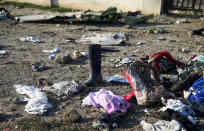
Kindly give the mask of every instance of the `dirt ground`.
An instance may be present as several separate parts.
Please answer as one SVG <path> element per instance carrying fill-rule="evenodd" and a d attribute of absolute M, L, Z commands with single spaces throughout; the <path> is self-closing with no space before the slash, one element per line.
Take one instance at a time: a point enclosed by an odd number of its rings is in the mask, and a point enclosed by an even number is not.
<path fill-rule="evenodd" d="M 102 110 L 92 107 L 86 107 L 82 106 L 82 99 L 86 97 L 88 93 L 97 91 L 103 88 L 110 90 L 115 94 L 124 96 L 131 91 L 130 85 L 112 84 L 102 84 L 95 87 L 90 87 L 89 92 L 84 92 L 75 95 L 71 97 L 59 97 L 51 93 L 47 93 L 50 102 L 54 107 L 41 116 L 29 115 L 24 109 L 26 104 L 15 104 L 15 98 L 21 98 L 22 96 L 17 93 L 13 86 L 16 84 L 29 85 L 37 85 L 37 79 L 42 77 L 47 79 L 47 81 L 54 83 L 66 80 L 72 81 L 70 80 L 85 81 L 89 76 L 89 61 L 84 59 L 65 65 L 56 64 L 53 60 L 48 59 L 49 54 L 41 52 L 45 49 L 49 49 L 60 48 L 61 52 L 59 54 L 71 53 L 76 50 L 88 52 L 88 46 L 65 41 L 70 38 L 79 39 L 83 34 L 90 33 L 125 32 L 128 36 L 128 45 L 122 46 L 116 46 L 113 48 L 120 50 L 120 52 L 105 53 L 102 59 L 102 70 L 103 76 L 108 76 L 118 74 L 124 75 L 122 74 L 123 67 L 115 67 L 112 60 L 119 57 L 124 58 L 133 53 L 137 56 L 132 59 L 138 59 L 147 55 L 151 55 L 162 50 L 168 50 L 174 58 L 186 62 L 192 55 L 204 52 L 204 41 L 203 36 L 191 35 L 192 30 L 204 27 L 204 22 L 199 19 L 185 18 L 191 23 L 175 24 L 175 21 L 181 18 L 167 17 L 156 17 L 145 24 L 141 24 L 135 25 L 130 29 L 125 28 L 123 24 L 97 24 L 75 23 L 71 24 L 61 23 L 20 23 L 12 26 L 13 21 L 0 21 L 0 44 L 5 46 L 4 50 L 7 50 L 8 54 L 0 57 L 0 113 L 5 114 L 5 120 L 0 123 L 0 130 L 7 128 L 15 130 L 20 130 L 18 121 L 26 122 L 29 118 L 35 118 L 41 121 L 49 123 L 49 130 L 65 130 L 67 125 L 62 122 L 65 115 L 70 109 L 75 109 L 82 115 L 82 122 L 67 126 L 73 129 L 84 130 L 99 130 L 92 128 L 92 123 L 96 118 L 102 114 Z M 147 115 L 142 111 L 143 107 L 137 106 L 135 101 L 131 101 L 132 105 L 128 111 L 124 116 L 122 122 L 116 130 L 143 130 L 139 123 L 140 120 L 144 120 L 148 122 L 155 122 L 158 120 L 156 111 L 161 107 L 147 108 L 151 115 Z M 49 12 L 47 11 L 30 8 L 21 8 L 10 5 L 4 7 L 11 11 L 11 15 L 14 16 L 28 15 Z M 40 61 L 49 69 L 42 72 L 33 72 L 30 65 L 32 63 Z M 22 42 L 19 39 L 28 36 L 32 36 L 44 41 L 44 43 L 38 44 Z M 166 33 L 160 34 L 147 34 L 143 32 L 143 30 L 152 27 L 156 28 L 161 27 L 166 31 Z M 159 42 L 159 37 L 163 37 L 166 39 Z M 145 43 L 141 45 L 136 45 L 140 41 Z M 189 52 L 182 53 L 182 48 Z"/>

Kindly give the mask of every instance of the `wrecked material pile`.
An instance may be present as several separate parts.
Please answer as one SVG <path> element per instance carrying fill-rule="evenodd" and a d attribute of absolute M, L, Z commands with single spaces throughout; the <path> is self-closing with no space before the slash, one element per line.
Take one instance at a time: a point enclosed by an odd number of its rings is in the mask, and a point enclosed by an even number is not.
<path fill-rule="evenodd" d="M 18 23 L 14 25 L 9 25 L 14 21 L 1 21 L 0 36 L 1 45 L 6 45 L 1 50 L 5 48 L 6 54 L 0 56 L 0 86 L 1 84 L 0 93 L 1 100 L 0 115 L 0 128 L 20 129 L 22 126 L 16 121 L 23 119 L 25 125 L 36 125 L 27 123 L 31 117 L 37 117 L 39 122 L 44 121 L 48 122 L 48 129 L 59 130 L 65 130 L 70 128 L 82 130 L 101 130 L 119 128 L 116 130 L 143 130 L 141 125 L 145 120 L 146 125 L 145 129 L 150 130 L 155 127 L 162 130 L 201 130 L 204 109 L 202 96 L 203 98 L 203 61 L 202 48 L 196 53 L 197 47 L 202 47 L 202 37 L 197 35 L 189 36 L 185 32 L 195 28 L 196 24 L 192 28 L 190 23 L 179 24 L 175 25 L 175 19 L 168 18 L 155 18 L 157 22 L 161 20 L 167 21 L 168 19 L 174 21 L 167 25 L 163 25 L 148 23 L 139 25 L 135 25 L 130 29 L 124 28 L 120 25 L 106 24 L 98 22 L 94 24 L 86 24 L 82 23 L 72 24 L 49 23 Z M 31 85 L 42 94 L 37 97 L 32 97 L 36 103 L 32 103 L 33 106 L 28 106 L 31 98 L 28 94 L 25 98 L 12 87 L 18 83 L 25 85 Z M 20 41 L 19 39 L 26 36 L 31 36 L 40 40 L 43 40 L 43 44 L 36 44 L 32 42 L 28 42 Z M 124 34 L 124 40 L 121 44 L 116 40 L 123 40 L 119 37 L 120 33 Z M 79 42 L 84 35 L 88 35 L 85 43 Z M 85 99 L 91 103 L 90 106 L 82 104 Z M 18 12 L 26 10 L 23 8 L 18 9 L 12 9 Z M 193 54 L 198 54 L 197 57 L 190 59 Z M 13 11 L 12 15 L 20 16 Z M 90 73 L 88 81 L 84 82 Z M 88 62 L 90 62 L 90 70 L 88 68 Z M 46 108 L 50 103 L 52 107 Z M 34 95 L 38 91 L 30 93 Z M 19 15 L 28 14 L 28 10 L 27 12 Z M 117 46 L 113 46 L 114 41 Z M 166 108 L 162 111 L 158 109 Z M 35 115 L 37 111 L 39 115 Z"/>

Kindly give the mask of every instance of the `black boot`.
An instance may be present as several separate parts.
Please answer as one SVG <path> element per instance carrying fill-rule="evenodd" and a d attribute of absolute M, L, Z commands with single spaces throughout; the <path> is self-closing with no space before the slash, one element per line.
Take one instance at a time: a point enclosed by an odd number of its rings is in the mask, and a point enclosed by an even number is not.
<path fill-rule="evenodd" d="M 90 76 L 88 80 L 84 82 L 84 85 L 88 87 L 92 86 L 96 86 L 98 84 L 102 82 L 101 66 L 101 45 L 97 44 L 95 45 L 90 45 L 89 47 L 89 51 L 90 65 L 91 71 Z"/>

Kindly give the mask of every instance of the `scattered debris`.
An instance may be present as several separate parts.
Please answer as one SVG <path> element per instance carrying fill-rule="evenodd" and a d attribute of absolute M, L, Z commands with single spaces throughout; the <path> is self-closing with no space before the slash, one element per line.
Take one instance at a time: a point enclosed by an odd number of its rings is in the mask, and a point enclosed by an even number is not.
<path fill-rule="evenodd" d="M 193 61 L 199 61 L 204 63 L 204 54 L 199 54 L 195 56 L 196 57 L 191 60 Z"/>
<path fill-rule="evenodd" d="M 110 45 L 115 45 L 115 46 L 124 44 L 126 39 L 126 37 L 125 33 L 107 33 L 103 34 L 91 34 L 83 35 L 80 39 L 79 41 L 78 39 L 78 43 L 85 44 L 96 44 L 107 45 L 105 46 Z"/>
<path fill-rule="evenodd" d="M 153 14 L 147 15 L 141 15 L 133 16 L 129 16 L 125 14 L 122 14 L 123 17 L 125 22 L 126 23 L 130 25 L 135 24 L 143 23 L 150 19 L 154 17 L 154 15 Z"/>
<path fill-rule="evenodd" d="M 186 129 L 184 129 L 178 121 L 174 120 L 170 121 L 170 122 L 162 120 L 160 120 L 153 124 L 148 123 L 142 120 L 140 123 L 143 127 L 144 130 L 147 131 L 186 131 Z"/>
<path fill-rule="evenodd" d="M 85 98 L 83 100 L 83 105 L 91 105 L 99 108 L 103 107 L 106 111 L 107 113 L 112 114 L 116 112 L 119 112 L 124 113 L 128 111 L 126 110 L 130 107 L 130 103 L 125 100 L 122 96 L 118 96 L 114 95 L 111 91 L 108 91 L 104 89 L 101 89 L 100 91 L 93 93 L 89 93 L 89 95 Z"/>
<path fill-rule="evenodd" d="M 186 93 L 184 90 L 184 98 L 188 99 L 195 102 L 202 104 L 204 103 L 204 78 L 201 78 L 196 81 L 195 82 L 189 89 Z"/>
<path fill-rule="evenodd" d="M 143 111 L 149 115 L 150 115 L 149 111 L 145 108 Z"/>
<path fill-rule="evenodd" d="M 131 63 L 133 61 L 129 58 L 125 58 L 121 59 L 122 58 L 116 58 L 114 62 L 116 65 L 114 66 L 119 67 L 120 67 L 124 65 L 125 64 Z"/>
<path fill-rule="evenodd" d="M 133 61 L 129 58 L 124 58 L 119 62 L 122 64 L 127 64 L 132 62 Z"/>
<path fill-rule="evenodd" d="M 139 45 L 145 44 L 141 41 L 140 41 L 136 44 Z"/>
<path fill-rule="evenodd" d="M 171 109 L 169 109 L 165 110 L 166 111 L 160 113 L 161 120 L 162 119 L 168 121 L 176 120 L 177 121 L 182 124 L 182 125 L 187 131 L 196 130 L 194 131 L 199 131 L 201 130 L 197 128 L 199 127 L 197 124 L 195 125 L 190 122 L 192 121 L 189 121 L 187 117 Z"/>
<path fill-rule="evenodd" d="M 51 59 L 56 59 L 56 54 L 53 54 L 49 56 L 49 60 L 50 59 L 53 60 Z"/>
<path fill-rule="evenodd" d="M 101 13 L 96 13 L 92 12 L 89 10 L 82 12 L 77 12 L 59 13 L 45 14 L 41 14 L 25 16 L 15 17 L 15 19 L 19 19 L 22 22 L 43 22 L 62 21 L 70 21 L 70 22 L 74 21 L 93 22 L 112 22 L 123 21 L 128 24 L 134 24 L 141 23 L 145 22 L 150 19 L 153 18 L 154 15 L 153 14 L 147 15 L 141 15 L 141 13 L 135 12 L 129 13 L 131 12 L 125 13 L 118 13 L 116 7 L 111 7 Z"/>
<path fill-rule="evenodd" d="M 30 114 L 37 114 L 41 115 L 45 112 L 50 108 L 52 108 L 52 105 L 48 103 L 48 100 L 47 95 L 38 88 L 37 88 L 34 86 L 23 86 L 19 84 L 18 85 L 14 85 L 14 88 L 16 88 L 17 93 L 24 95 L 28 95 L 30 97 L 25 99 L 29 100 L 28 101 L 28 102 L 25 107 L 25 111 L 29 113 Z"/>
<path fill-rule="evenodd" d="M 184 53 L 189 53 L 190 51 L 188 49 L 182 48 L 181 52 Z"/>
<path fill-rule="evenodd" d="M 107 82 L 116 82 L 125 83 L 129 83 L 127 79 L 124 77 L 120 75 L 116 75 L 112 76 L 108 76 L 103 79 Z"/>
<path fill-rule="evenodd" d="M 40 43 L 44 43 L 42 41 L 36 38 L 32 37 L 22 37 L 21 36 L 20 41 L 27 42 Z"/>
<path fill-rule="evenodd" d="M 50 22 L 62 19 L 63 18 L 64 20 L 69 19 L 75 18 L 77 16 L 82 14 L 82 12 L 70 12 L 68 13 L 58 13 L 52 14 L 54 13 L 50 14 L 43 14 L 31 15 L 25 16 L 15 17 L 15 19 L 19 19 L 22 22 Z"/>
<path fill-rule="evenodd" d="M 31 64 L 32 66 L 32 70 L 35 71 L 43 71 L 44 68 L 41 62 L 36 62 Z"/>
<path fill-rule="evenodd" d="M 45 78 L 37 78 L 37 86 L 49 86 L 54 85 L 50 82 L 48 82 Z"/>
<path fill-rule="evenodd" d="M 64 81 L 57 83 L 53 84 L 52 86 L 48 87 L 47 86 L 42 89 L 45 91 L 51 91 L 53 93 L 58 95 L 59 96 L 65 95 L 65 96 L 76 93 L 80 91 L 80 87 L 78 83 L 77 82 L 73 80 L 74 81 Z"/>
<path fill-rule="evenodd" d="M 162 37 L 157 38 L 161 41 L 167 40 L 166 39 L 166 38 L 161 36 Z"/>
<path fill-rule="evenodd" d="M 10 16 L 10 12 L 4 8 L 2 7 L 0 7 L 0 20 L 5 20 L 9 18 Z"/>
<path fill-rule="evenodd" d="M 101 124 L 99 123 L 101 122 L 93 122 L 92 125 L 94 128 L 99 128 Z"/>
<path fill-rule="evenodd" d="M 150 65 L 144 64 L 139 61 L 132 63 L 127 66 L 124 71 L 124 73 L 129 82 L 133 89 L 128 95 L 124 97 L 127 101 L 128 100 L 134 96 L 136 97 L 138 105 L 153 105 L 156 103 L 160 103 L 160 98 L 165 95 L 165 91 L 164 86 L 160 84 L 159 74 L 158 73 L 155 68 L 151 67 Z"/>
<path fill-rule="evenodd" d="M 105 128 L 109 130 L 112 130 L 114 128 L 118 128 L 118 125 L 121 121 L 120 115 L 114 114 L 113 115 L 107 114 L 102 114 L 102 115 L 98 117 L 97 121 L 93 122 L 92 125 L 94 128 L 98 128 L 101 127 Z"/>
<path fill-rule="evenodd" d="M 89 54 L 86 52 L 80 52 L 80 54 L 84 57 L 89 57 Z"/>
<path fill-rule="evenodd" d="M 48 50 L 44 50 L 41 52 L 48 53 L 59 53 L 60 51 L 60 49 L 58 48 L 54 48 L 56 49 Z"/>
<path fill-rule="evenodd" d="M 176 24 L 189 23 L 186 19 L 179 19 L 181 20 L 177 20 L 176 23 Z"/>
<path fill-rule="evenodd" d="M 128 56 L 132 57 L 136 57 L 136 55 L 135 54 L 131 54 Z"/>
<path fill-rule="evenodd" d="M 169 52 L 165 50 L 163 51 L 161 51 L 152 55 L 152 56 L 148 58 L 148 63 L 156 68 L 158 72 L 165 73 L 172 72 L 170 71 L 176 70 L 177 65 L 179 67 L 183 65 L 183 63 L 173 58 Z"/>
<path fill-rule="evenodd" d="M 43 124 L 42 118 L 36 119 L 22 119 L 22 124 L 18 124 L 13 128 L 21 130 L 24 126 L 28 130 L 32 128 L 35 130 L 47 129 L 56 130 L 68 128 L 83 130 L 84 125 L 91 130 L 90 125 L 90 120 L 96 130 L 110 130 L 123 126 L 121 119 L 130 124 L 133 119 L 135 126 L 135 118 L 141 115 L 140 119 L 146 120 L 140 122 L 144 130 L 153 131 L 159 131 L 168 130 L 172 131 L 183 130 L 197 130 L 197 127 L 201 125 L 204 114 L 204 80 L 204 54 L 199 54 L 192 56 L 186 64 L 175 59 L 166 51 L 161 51 L 151 56 L 148 55 L 154 50 L 158 50 L 161 45 L 168 47 L 175 52 L 179 52 L 178 59 L 186 59 L 187 53 L 192 54 L 194 51 L 203 52 L 202 37 L 204 34 L 203 28 L 190 31 L 182 30 L 178 31 L 175 27 L 187 27 L 187 20 L 183 19 L 178 20 L 165 16 L 155 20 L 156 16 L 151 24 L 135 26 L 132 24 L 144 23 L 153 17 L 153 14 L 148 15 L 144 15 L 139 12 L 129 12 L 125 13 L 117 11 L 117 8 L 112 7 L 100 13 L 94 13 L 89 10 L 81 12 L 74 12 L 64 13 L 54 12 L 47 14 L 37 13 L 34 15 L 16 17 L 16 21 L 11 19 L 10 12 L 0 7 L 0 20 L 6 20 L 1 22 L 3 30 L 0 37 L 4 43 L 12 35 L 23 31 L 14 30 L 22 26 L 22 22 L 34 22 L 30 24 L 23 24 L 26 29 L 23 34 L 30 34 L 29 30 L 38 35 L 20 38 L 20 41 L 32 43 L 44 43 L 40 39 L 46 40 L 50 37 L 46 44 L 36 44 L 32 47 L 28 44 L 22 43 L 16 46 L 15 35 L 6 45 L 7 50 L 0 43 L 0 55 L 3 61 L 0 65 L 2 69 L 3 83 L 2 97 L 9 95 L 8 98 L 2 100 L 3 109 L 0 113 L 0 122 L 8 121 L 15 124 L 17 117 L 23 115 L 18 110 L 20 106 L 25 106 L 25 111 L 31 114 L 38 115 L 42 115 L 53 106 L 50 103 L 54 105 L 53 109 L 49 111 L 43 119 L 50 115 L 49 121 L 53 124 L 47 123 Z M 45 60 L 48 65 L 55 65 L 53 62 L 61 64 L 70 64 L 72 65 L 55 66 L 63 69 L 57 70 L 54 68 L 45 72 L 33 72 L 30 70 L 24 73 L 22 67 L 32 67 L 32 71 L 42 71 L 46 69 L 40 61 L 44 61 L 42 57 L 43 53 L 47 53 L 47 56 L 54 61 Z M 91 73 L 89 78 L 86 82 L 66 81 L 67 78 L 73 78 L 84 80 L 87 67 L 86 59 L 90 60 Z M 22 96 L 11 98 L 12 91 L 10 95 L 5 87 L 9 86 L 12 81 L 23 82 L 14 86 L 18 94 L 23 94 Z M 102 83 L 105 82 L 118 82 L 113 90 L 117 94 L 100 87 L 110 85 L 110 83 Z M 38 22 L 52 23 L 56 29 L 46 30 L 45 24 L 39 24 L 40 31 L 36 29 Z M 116 75 L 111 76 L 110 74 L 117 74 L 114 66 L 118 67 L 125 66 L 122 70 L 126 76 Z M 126 96 L 117 96 L 126 93 L 127 89 L 123 84 L 128 84 L 132 87 L 132 91 Z M 176 23 L 169 28 L 169 33 L 163 35 L 166 23 Z M 106 77 L 102 77 L 101 67 L 101 61 L 104 63 L 102 69 L 105 68 Z M 142 41 L 150 43 L 150 41 L 156 42 L 153 49 L 149 44 L 145 45 Z M 157 112 L 157 107 L 164 103 L 163 112 Z M 23 83 L 33 83 L 38 86 L 28 86 L 20 85 Z M 125 22 L 127 27 L 133 29 L 119 29 Z M 193 23 L 202 21 L 202 17 L 189 25 L 191 29 Z M 12 11 L 16 9 L 22 12 L 21 7 L 12 7 Z M 84 50 L 89 45 L 89 53 L 79 51 Z M 130 104 L 127 100 L 136 105 L 129 110 Z M 7 123 L 1 123 L 6 125 L 1 129 L 8 130 L 12 129 L 6 127 Z M 29 61 L 34 57 L 36 61 L 30 65 Z M 80 107 L 80 102 L 84 105 L 93 106 L 91 107 Z M 11 34 L 8 34 L 7 28 L 13 29 Z M 63 30 L 64 34 L 58 36 L 59 30 Z M 183 38 L 175 39 L 182 36 L 182 32 L 188 39 Z M 152 122 L 158 121 L 152 124 L 145 122 L 147 119 Z M 64 48 L 63 51 L 68 50 L 66 53 L 61 52 L 60 48 Z M 4 75 L 8 70 L 11 76 Z M 142 35 L 140 31 L 143 28 L 145 29 Z M 66 78 L 62 74 L 68 72 Z M 3 56 L 8 53 L 12 52 L 11 55 Z M 148 107 L 150 106 L 157 106 L 153 109 Z M 35 53 L 41 53 L 41 55 L 36 56 Z M 184 45 L 178 43 L 190 43 Z M 60 82 L 52 84 L 60 79 Z M 114 26 L 109 24 L 115 22 Z M 92 88 L 95 86 L 99 86 L 99 88 Z M 99 111 L 95 107 L 100 108 L 100 113 Z M 91 119 L 97 116 L 96 120 Z M 70 24 L 60 24 L 68 22 Z M 15 77 L 20 74 L 20 78 Z M 99 26 L 100 22 L 104 24 Z M 132 45 L 128 42 L 135 43 Z M 75 107 L 70 110 L 71 106 Z M 104 56 L 102 60 L 100 56 Z M 84 92 L 80 91 L 84 88 Z M 87 97 L 83 97 L 89 93 Z M 150 38 L 143 38 L 147 36 Z M 130 99 L 133 97 L 137 99 Z M 49 97 L 45 94 L 48 93 Z"/>
<path fill-rule="evenodd" d="M 7 53 L 8 52 L 4 50 L 0 50 L 0 55 L 6 55 Z"/>
<path fill-rule="evenodd" d="M 163 34 L 164 33 L 164 29 L 162 28 L 151 28 L 144 30 L 144 32 L 150 34 L 150 33 L 157 34 Z"/>
<path fill-rule="evenodd" d="M 167 106 L 165 107 L 164 107 L 160 110 L 164 111 L 168 109 L 168 108 L 173 110 L 187 117 L 192 123 L 192 124 L 196 124 L 196 122 L 193 118 L 195 115 L 195 113 L 191 107 L 184 104 L 179 100 L 169 99 L 165 102 L 163 100 L 163 103 Z"/>

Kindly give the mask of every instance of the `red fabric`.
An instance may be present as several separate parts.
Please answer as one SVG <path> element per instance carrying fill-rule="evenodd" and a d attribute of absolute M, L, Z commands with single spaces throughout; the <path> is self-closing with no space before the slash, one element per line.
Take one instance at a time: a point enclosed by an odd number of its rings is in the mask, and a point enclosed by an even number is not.
<path fill-rule="evenodd" d="M 167 50 L 163 50 L 165 51 L 162 51 L 152 55 L 150 58 L 151 59 L 155 57 L 158 57 L 154 66 L 158 71 L 159 73 L 160 71 L 160 69 L 159 64 L 163 56 L 165 56 L 167 59 L 168 60 L 174 64 L 179 65 L 177 66 L 181 66 L 183 63 L 174 59 L 169 53 Z"/>
<path fill-rule="evenodd" d="M 124 70 L 124 73 L 131 86 L 133 89 L 128 95 L 124 96 L 124 99 L 127 100 L 131 99 L 134 95 L 135 89 L 134 91 L 134 87 L 132 83 L 131 79 L 129 75 L 127 75 L 127 74 Z"/>
<path fill-rule="evenodd" d="M 168 60 L 174 64 L 179 65 L 177 66 L 181 66 L 183 63 L 174 59 L 169 53 L 167 50 L 163 50 L 165 51 L 162 51 L 152 55 L 150 58 L 150 59 L 156 57 L 158 57 L 156 61 L 154 66 L 158 71 L 159 73 L 160 71 L 160 69 L 159 64 L 163 56 L 165 56 L 167 59 Z M 124 96 L 124 99 L 127 100 L 131 99 L 135 94 L 134 95 L 135 91 L 135 90 L 130 77 L 124 70 L 124 73 L 131 86 L 133 89 L 128 95 Z"/>

